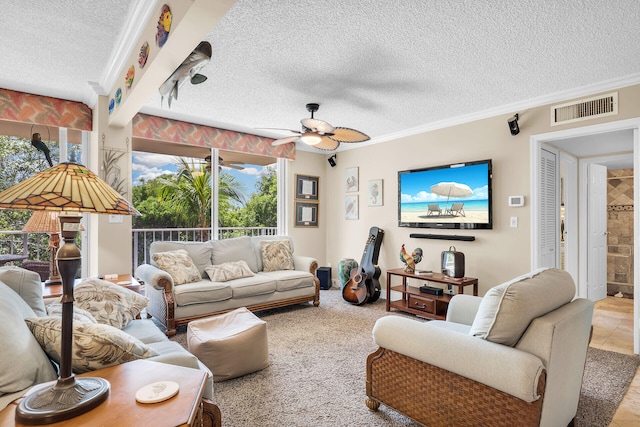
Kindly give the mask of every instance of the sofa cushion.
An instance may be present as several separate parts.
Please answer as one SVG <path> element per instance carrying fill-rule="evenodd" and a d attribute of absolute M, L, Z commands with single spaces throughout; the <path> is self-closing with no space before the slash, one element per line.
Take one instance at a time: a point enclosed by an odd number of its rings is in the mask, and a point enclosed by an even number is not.
<path fill-rule="evenodd" d="M 212 281 L 217 282 L 224 282 L 235 279 L 246 277 L 250 277 L 254 275 L 244 260 L 239 260 L 241 261 L 228 262 L 218 265 L 211 265 L 206 267 L 205 271 Z"/>
<path fill-rule="evenodd" d="M 37 316 L 46 316 L 46 312 L 42 292 L 42 283 L 39 274 L 35 272 L 18 267 L 12 266 L 4 266 L 0 268 L 0 280 L 17 293 L 33 310 Z"/>
<path fill-rule="evenodd" d="M 142 309 L 146 307 L 148 303 L 148 298 L 126 288 L 101 279 L 92 278 L 86 279 L 74 287 L 74 295 L 75 303 L 78 307 L 88 311 L 99 323 L 106 324 L 121 329 L 125 327 L 128 323 L 139 315 Z"/>
<path fill-rule="evenodd" d="M 202 281 L 186 284 L 174 289 L 174 294 L 176 305 L 181 306 L 196 304 L 222 301 L 227 300 L 232 298 L 232 291 L 227 283 L 213 282 L 206 280 L 202 280 Z"/>
<path fill-rule="evenodd" d="M 273 235 L 269 236 L 255 236 L 251 237 L 251 240 L 255 255 L 257 259 L 257 271 L 263 271 L 264 268 L 262 258 L 262 251 L 261 242 L 266 241 L 280 241 L 285 240 L 289 241 L 291 253 L 295 253 L 295 250 L 293 240 L 289 236 L 283 235 Z"/>
<path fill-rule="evenodd" d="M 279 240 L 277 241 L 263 241 L 260 243 L 262 256 L 263 267 L 263 271 L 267 272 L 283 270 L 294 270 L 294 266 L 292 254 L 289 242 L 288 240 Z"/>
<path fill-rule="evenodd" d="M 212 258 L 211 245 L 207 242 L 187 242 L 165 241 L 153 241 L 149 247 L 149 251 L 151 256 L 156 253 L 173 251 L 181 249 L 186 250 L 199 272 L 201 276 L 204 275 L 206 266 L 211 264 L 211 256 Z M 151 264 L 157 267 L 157 266 L 151 258 Z"/>
<path fill-rule="evenodd" d="M 572 278 L 566 271 L 557 269 L 540 269 L 490 289 L 484 297 L 481 302 L 469 333 L 474 336 L 505 345 L 514 346 L 528 327 L 532 320 L 558 308 L 569 302 L 574 298 L 576 290 Z"/>
<path fill-rule="evenodd" d="M 36 317 L 35 313 L 17 293 L 5 284 L 0 281 L 0 325 L 0 340 L 3 344 L 0 348 L 0 396 L 20 391 L 37 384 L 57 379 L 57 374 L 52 364 L 32 334 L 24 321 L 24 317 Z"/>
<path fill-rule="evenodd" d="M 120 330 L 108 325 L 100 324 L 73 322 L 72 350 L 72 368 L 74 372 L 79 373 L 95 370 L 135 360 L 159 355 L 160 354 L 135 338 Z M 61 319 L 57 317 L 36 317 L 25 319 L 26 323 L 40 345 L 51 358 L 58 363 L 60 362 L 61 334 Z"/>
<path fill-rule="evenodd" d="M 294 289 L 309 287 L 315 287 L 314 277 L 311 273 L 295 270 L 281 270 L 279 271 L 258 273 L 259 276 L 263 276 L 272 280 L 276 280 L 276 291 L 286 291 Z"/>
<path fill-rule="evenodd" d="M 172 251 L 155 253 L 151 257 L 156 266 L 170 274 L 175 286 L 201 280 L 202 278 L 201 274 L 193 262 L 187 251 L 182 249 Z"/>
<path fill-rule="evenodd" d="M 212 251 L 212 264 L 217 265 L 229 262 L 242 260 L 246 261 L 250 269 L 255 273 L 259 271 L 257 261 L 251 243 L 251 238 L 247 236 L 243 236 L 235 238 L 211 241 Z"/>
<path fill-rule="evenodd" d="M 133 319 L 122 331 L 148 345 L 157 342 L 168 341 L 168 339 L 164 332 L 158 328 L 152 319 L 148 318 L 142 319 Z"/>
<path fill-rule="evenodd" d="M 269 294 L 276 291 L 276 280 L 262 274 L 258 274 L 252 277 L 238 279 L 225 283 L 228 283 L 232 291 L 233 298 L 241 298 Z"/>

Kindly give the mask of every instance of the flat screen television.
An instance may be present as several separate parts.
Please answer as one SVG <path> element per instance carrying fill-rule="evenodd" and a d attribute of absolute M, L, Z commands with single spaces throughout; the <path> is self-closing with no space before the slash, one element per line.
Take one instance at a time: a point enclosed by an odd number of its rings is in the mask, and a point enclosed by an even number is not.
<path fill-rule="evenodd" d="M 485 160 L 400 171 L 398 173 L 398 225 L 402 227 L 448 229 L 492 229 L 492 161 Z"/>

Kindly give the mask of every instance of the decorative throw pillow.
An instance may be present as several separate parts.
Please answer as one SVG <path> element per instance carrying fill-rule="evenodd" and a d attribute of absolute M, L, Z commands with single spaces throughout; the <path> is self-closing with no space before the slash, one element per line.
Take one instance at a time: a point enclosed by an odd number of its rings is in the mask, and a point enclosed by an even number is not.
<path fill-rule="evenodd" d="M 94 316 L 89 312 L 81 308 L 74 304 L 73 307 L 73 322 L 90 323 L 98 323 Z M 50 317 L 55 317 L 62 318 L 62 303 L 53 303 L 46 306 L 47 312 Z"/>
<path fill-rule="evenodd" d="M 575 296 L 576 289 L 573 280 L 568 272 L 553 268 L 543 268 L 534 271 L 492 288 L 487 292 L 480 303 L 469 334 L 486 340 L 505 345 L 514 346 L 528 327 L 532 320 L 558 308 L 571 301 Z"/>
<path fill-rule="evenodd" d="M 96 319 L 98 323 L 107 324 L 120 329 L 124 328 L 131 320 L 135 319 L 148 304 L 148 298 L 126 288 L 104 280 L 98 279 L 86 279 L 74 287 L 74 294 L 75 304 L 80 308 L 88 311 Z"/>
<path fill-rule="evenodd" d="M 293 258 L 288 240 L 283 240 L 279 241 L 261 241 L 261 247 L 263 262 L 263 270 L 266 272 L 282 270 L 293 270 L 294 268 Z"/>
<path fill-rule="evenodd" d="M 37 316 L 46 316 L 46 312 L 42 292 L 42 285 L 40 277 L 38 273 L 14 266 L 4 266 L 0 268 L 0 280 L 9 287 L 19 294 L 22 299 L 33 309 Z"/>
<path fill-rule="evenodd" d="M 139 359 L 158 356 L 158 352 L 135 338 L 111 326 L 97 323 L 89 323 L 73 322 L 72 354 L 72 370 L 77 373 L 87 372 Z M 51 359 L 58 363 L 60 362 L 61 334 L 61 319 L 57 317 L 38 317 L 25 319 L 27 325 L 38 342 Z"/>
<path fill-rule="evenodd" d="M 170 274 L 174 282 L 174 285 L 179 285 L 199 281 L 203 278 L 186 250 L 182 249 L 178 250 L 165 252 L 159 252 L 152 255 L 153 262 L 161 269 Z"/>
<path fill-rule="evenodd" d="M 246 261 L 240 260 L 241 261 L 228 262 L 218 265 L 210 265 L 205 268 L 205 271 L 212 281 L 219 282 L 224 282 L 235 279 L 254 276 L 254 273 L 250 269 Z"/>
<path fill-rule="evenodd" d="M 36 313 L 28 305 L 15 291 L 0 281 L 0 325 L 0 340 L 4 345 L 0 346 L 0 397 L 6 395 L 24 390 L 36 384 L 57 379 L 57 373 L 47 356 L 38 343 L 25 323 L 24 318 L 36 317 Z"/>

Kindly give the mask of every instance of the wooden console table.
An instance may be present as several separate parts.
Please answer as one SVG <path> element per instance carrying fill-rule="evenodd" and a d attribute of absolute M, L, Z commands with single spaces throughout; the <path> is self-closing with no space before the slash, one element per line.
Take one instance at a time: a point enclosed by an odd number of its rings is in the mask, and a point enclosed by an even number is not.
<path fill-rule="evenodd" d="M 465 277 L 457 279 L 449 277 L 439 273 L 421 274 L 407 273 L 402 268 L 387 270 L 386 297 L 386 311 L 390 311 L 391 308 L 410 313 L 426 318 L 444 320 L 446 316 L 446 312 L 452 295 L 448 294 L 436 295 L 420 292 L 419 287 L 412 287 L 407 284 L 407 278 L 449 285 L 457 287 L 457 293 L 462 295 L 465 286 L 473 285 L 473 295 L 478 295 L 478 278 Z M 392 276 L 402 277 L 402 285 L 392 286 Z M 391 291 L 402 293 L 402 297 L 398 300 L 391 300 Z"/>
<path fill-rule="evenodd" d="M 202 397 L 205 386 L 206 375 L 204 371 L 145 360 L 138 360 L 83 374 L 77 376 L 102 377 L 110 382 L 110 391 L 107 400 L 88 412 L 71 419 L 46 425 L 51 427 L 102 426 L 136 426 L 140 425 L 161 427 L 188 426 L 199 426 L 202 420 Z M 150 404 L 138 403 L 135 398 L 136 391 L 144 386 L 159 381 L 173 381 L 178 383 L 180 387 L 177 395 L 163 402 Z M 23 426 L 15 422 L 15 410 L 18 403 L 14 402 L 0 412 L 0 427 Z"/>

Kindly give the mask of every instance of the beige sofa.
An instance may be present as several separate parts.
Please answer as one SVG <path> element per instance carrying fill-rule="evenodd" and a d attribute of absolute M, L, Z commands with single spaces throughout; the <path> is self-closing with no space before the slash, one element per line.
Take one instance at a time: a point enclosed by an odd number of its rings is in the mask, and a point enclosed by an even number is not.
<path fill-rule="evenodd" d="M 398 316 L 387 316 L 378 320 L 373 329 L 373 339 L 380 348 L 368 357 L 366 386 L 368 407 L 373 410 L 384 404 L 426 425 L 447 425 L 466 426 L 477 425 L 568 426 L 576 415 L 591 328 L 594 302 L 584 299 L 575 299 L 575 285 L 570 275 L 563 270 L 547 269 L 533 272 L 491 289 L 483 298 L 466 295 L 455 295 L 449 306 L 446 321 L 422 322 Z"/>
<path fill-rule="evenodd" d="M 0 321 L 3 326 L 0 331 L 0 411 L 11 402 L 25 394 L 32 386 L 56 379 L 58 375 L 56 367 L 30 330 L 26 319 L 40 319 L 45 323 L 49 317 L 42 293 L 42 287 L 38 273 L 11 266 L 0 267 Z M 144 344 L 144 348 L 153 353 L 147 360 L 202 370 L 207 373 L 207 380 L 203 398 L 203 420 L 205 425 L 221 426 L 220 410 L 212 401 L 213 395 L 213 376 L 210 370 L 196 357 L 183 348 L 180 344 L 170 341 L 151 319 L 135 319 L 129 321 L 120 331 Z M 99 334 L 86 339 L 79 339 L 85 347 L 79 352 L 94 361 L 102 355 L 108 358 L 109 352 L 103 344 L 108 340 L 116 345 L 123 345 L 117 334 L 107 340 L 102 339 L 107 335 Z M 98 347 L 96 352 L 88 356 L 88 349 L 93 349 L 90 339 L 102 346 L 102 351 Z M 98 329 L 84 330 L 74 319 L 74 329 L 81 327 L 76 332 L 80 331 L 87 335 Z M 132 351 L 142 346 L 136 344 Z M 101 333 L 110 329 L 100 328 Z M 60 348 L 54 342 L 53 347 Z M 130 356 L 122 356 L 124 360 Z M 56 301 L 46 301 L 51 304 Z M 30 320 L 31 325 L 35 320 Z"/>
<path fill-rule="evenodd" d="M 153 242 L 150 247 L 151 264 L 143 264 L 136 269 L 135 276 L 146 284 L 145 289 L 150 302 L 147 310 L 154 318 L 165 326 L 167 335 L 175 335 L 177 326 L 185 325 L 192 320 L 226 312 L 241 307 L 245 307 L 252 311 L 257 311 L 312 301 L 315 306 L 319 306 L 319 281 L 315 274 L 318 264 L 314 258 L 297 255 L 294 251 L 293 241 L 287 236 L 246 236 L 235 238 L 202 242 L 183 242 L 163 241 Z M 172 274 L 154 265 L 154 255 L 174 251 L 185 249 L 200 274 L 194 281 L 177 285 Z M 275 242 L 288 242 L 293 264 L 289 268 L 275 271 L 265 271 L 263 259 L 264 245 Z M 205 270 L 214 266 L 219 266 L 240 261 L 243 260 L 254 275 L 225 281 L 212 281 Z"/>

